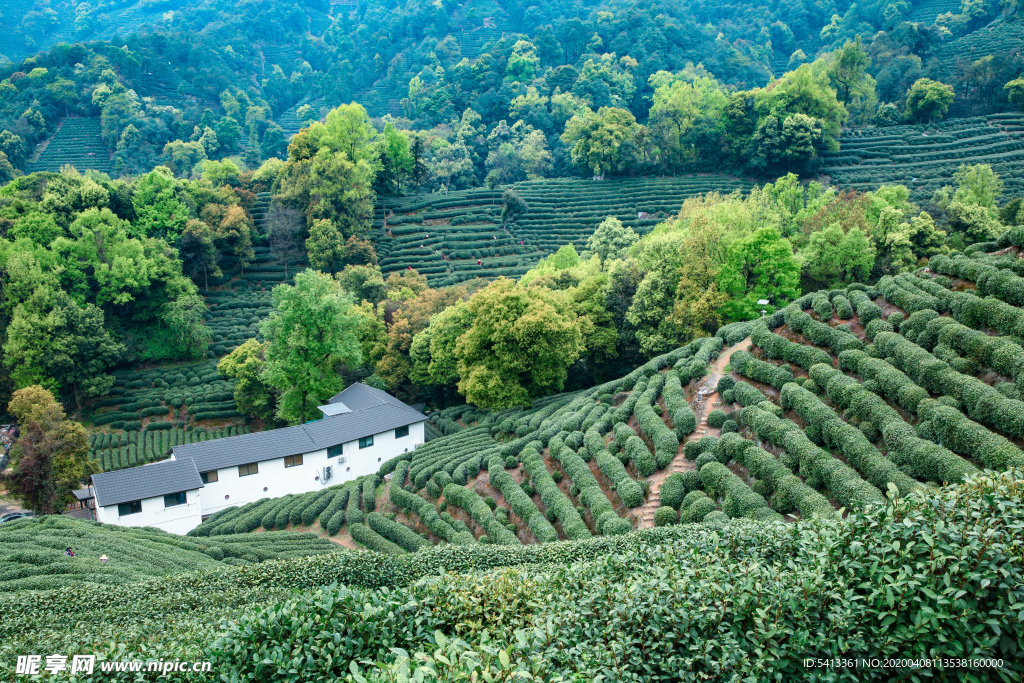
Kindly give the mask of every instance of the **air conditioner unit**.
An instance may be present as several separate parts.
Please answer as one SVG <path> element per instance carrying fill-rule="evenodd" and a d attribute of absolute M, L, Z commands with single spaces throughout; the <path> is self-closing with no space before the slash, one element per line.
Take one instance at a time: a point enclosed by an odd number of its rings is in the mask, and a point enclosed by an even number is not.
<path fill-rule="evenodd" d="M 347 460 L 345 456 L 339 456 L 336 461 L 338 465 L 345 464 Z"/>
<path fill-rule="evenodd" d="M 323 469 L 323 473 L 321 481 L 322 483 L 327 481 L 332 478 L 333 470 L 333 466 L 325 466 Z"/>

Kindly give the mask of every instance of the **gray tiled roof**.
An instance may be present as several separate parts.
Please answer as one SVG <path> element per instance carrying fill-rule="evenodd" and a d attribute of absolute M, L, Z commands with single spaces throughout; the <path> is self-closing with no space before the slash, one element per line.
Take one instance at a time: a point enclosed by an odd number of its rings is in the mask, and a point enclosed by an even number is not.
<path fill-rule="evenodd" d="M 203 488 L 203 483 L 195 464 L 190 460 L 165 461 L 111 472 L 91 475 L 98 506 L 106 506 L 179 492 Z"/>
<path fill-rule="evenodd" d="M 192 459 L 201 473 L 217 469 L 315 451 L 320 448 L 310 437 L 304 429 L 305 425 L 301 425 L 175 446 L 171 449 L 176 459 Z"/>
<path fill-rule="evenodd" d="M 333 398 L 344 402 L 352 411 L 296 426 L 176 446 L 172 450 L 176 459 L 192 459 L 200 472 L 208 471 L 316 451 L 425 420 L 424 415 L 386 393 L 361 384 L 355 384 Z"/>
<path fill-rule="evenodd" d="M 355 413 L 369 408 L 387 404 L 400 407 L 409 408 L 407 405 L 385 392 L 361 383 L 355 383 L 330 399 L 330 403 L 343 403 Z"/>

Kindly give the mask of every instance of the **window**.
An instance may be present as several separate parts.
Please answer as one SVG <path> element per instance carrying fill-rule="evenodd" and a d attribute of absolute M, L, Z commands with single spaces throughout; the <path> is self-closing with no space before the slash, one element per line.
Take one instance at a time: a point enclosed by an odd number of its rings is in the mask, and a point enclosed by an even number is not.
<path fill-rule="evenodd" d="M 142 512 L 141 500 L 129 501 L 131 502 L 122 503 L 118 505 L 118 512 L 119 516 L 125 516 Z"/>
<path fill-rule="evenodd" d="M 361 449 L 373 446 L 373 436 L 370 436 L 359 439 L 358 445 L 360 449 Z"/>
<path fill-rule="evenodd" d="M 252 463 L 244 465 L 240 465 L 238 469 L 239 478 L 240 477 L 256 474 L 258 473 L 258 463 Z"/>
<path fill-rule="evenodd" d="M 327 452 L 328 457 L 333 457 L 342 455 L 343 451 L 343 447 L 342 443 L 337 445 L 328 447 Z"/>
<path fill-rule="evenodd" d="M 215 469 L 214 471 L 204 472 L 200 473 L 201 479 L 204 484 L 214 483 L 218 481 L 218 473 Z"/>
<path fill-rule="evenodd" d="M 187 504 L 186 492 L 185 491 L 164 495 L 164 502 L 165 508 Z"/>
<path fill-rule="evenodd" d="M 298 455 L 288 456 L 284 458 L 284 467 L 286 468 L 303 465 L 303 454 Z"/>
<path fill-rule="evenodd" d="M 409 426 L 404 426 L 395 429 L 395 437 L 396 439 L 405 437 L 409 435 Z"/>

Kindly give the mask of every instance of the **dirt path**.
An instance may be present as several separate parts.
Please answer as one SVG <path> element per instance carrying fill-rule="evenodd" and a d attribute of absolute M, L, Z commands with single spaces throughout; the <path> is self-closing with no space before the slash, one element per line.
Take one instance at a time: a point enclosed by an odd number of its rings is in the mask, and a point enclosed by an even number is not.
<path fill-rule="evenodd" d="M 725 369 L 733 352 L 740 350 L 749 350 L 752 340 L 748 337 L 739 343 L 722 350 L 718 358 L 709 368 L 709 373 L 700 384 L 691 405 L 697 418 L 697 428 L 690 438 L 697 439 L 710 435 L 716 436 L 720 435 L 720 429 L 709 427 L 707 423 L 707 416 L 721 400 L 715 388 L 720 378 L 725 374 Z M 660 489 L 665 479 L 671 474 L 677 472 L 684 472 L 694 469 L 694 462 L 687 460 L 684 455 L 685 442 L 680 444 L 676 457 L 666 468 L 646 478 L 649 488 L 648 500 L 636 510 L 639 528 L 654 527 L 654 512 L 660 507 Z"/>

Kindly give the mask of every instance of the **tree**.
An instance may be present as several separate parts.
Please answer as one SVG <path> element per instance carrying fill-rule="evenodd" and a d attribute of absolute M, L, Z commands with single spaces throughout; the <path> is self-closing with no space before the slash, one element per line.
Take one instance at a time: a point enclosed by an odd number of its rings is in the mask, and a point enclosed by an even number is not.
<path fill-rule="evenodd" d="M 642 127 L 637 123 L 633 114 L 626 110 L 612 107 L 601 107 L 596 113 L 587 108 L 575 115 L 567 122 L 561 139 L 568 148 L 571 161 L 578 166 L 592 170 L 594 177 L 603 179 L 605 173 L 612 170 L 620 170 L 632 159 L 633 140 Z"/>
<path fill-rule="evenodd" d="M 205 323 L 206 303 L 198 294 L 188 293 L 179 296 L 161 308 L 161 318 L 173 335 L 174 344 L 181 357 L 197 359 L 205 357 L 213 334 Z"/>
<path fill-rule="evenodd" d="M 550 170 L 553 158 L 548 150 L 547 142 L 542 132 L 538 130 L 533 130 L 526 135 L 519 144 L 517 152 L 523 170 L 529 180 L 544 178 Z"/>
<path fill-rule="evenodd" d="M 367 265 L 376 266 L 378 262 L 377 255 L 372 243 L 366 239 L 362 239 L 353 235 L 349 237 L 345 242 L 344 249 L 344 263 L 347 265 Z"/>
<path fill-rule="evenodd" d="M 871 60 L 863 47 L 859 33 L 853 41 L 847 40 L 841 49 L 834 52 L 830 57 L 828 67 L 828 74 L 835 89 L 839 100 L 844 105 L 849 105 L 865 79 L 867 68 L 871 65 Z"/>
<path fill-rule="evenodd" d="M 216 278 L 222 277 L 222 273 L 217 264 L 218 254 L 213 241 L 214 235 L 208 224 L 200 220 L 194 219 L 188 221 L 178 243 L 178 247 L 184 273 L 195 281 L 199 274 L 203 275 L 204 289 L 209 289 L 208 279 L 211 274 Z"/>
<path fill-rule="evenodd" d="M 672 317 L 682 340 L 699 337 L 714 331 L 721 321 L 720 310 L 729 297 L 720 291 L 717 282 L 723 259 L 723 234 L 719 225 L 706 214 L 697 214 L 690 222 L 686 235 L 680 243 L 681 261 Z"/>
<path fill-rule="evenodd" d="M 586 258 L 589 253 L 598 255 L 602 261 L 613 259 L 625 258 L 627 250 L 639 240 L 639 236 L 635 233 L 631 227 L 623 226 L 620 220 L 613 216 L 609 216 L 598 226 L 588 240 L 587 245 L 587 252 L 583 252 Z"/>
<path fill-rule="evenodd" d="M 329 275 L 308 269 L 296 275 L 294 285 L 281 284 L 274 288 L 272 295 L 274 309 L 269 318 L 260 325 L 260 332 L 268 343 L 263 379 L 280 393 L 277 417 L 290 424 L 297 424 L 319 417 L 318 407 L 341 388 L 342 380 L 337 371 L 338 365 L 354 366 L 360 360 L 360 349 L 356 330 L 360 321 L 352 312 L 352 300 Z"/>
<path fill-rule="evenodd" d="M 907 96 L 904 117 L 906 121 L 913 123 L 929 123 L 944 117 L 954 99 L 954 92 L 953 87 L 927 78 L 921 78 L 914 83 Z"/>
<path fill-rule="evenodd" d="M 506 79 L 512 82 L 528 83 L 532 81 L 535 73 L 540 64 L 540 59 L 536 54 L 536 49 L 532 41 L 520 40 L 514 44 L 506 66 Z"/>
<path fill-rule="evenodd" d="M 680 247 L 683 237 L 681 232 L 666 232 L 653 235 L 639 243 L 636 257 L 643 276 L 637 287 L 624 319 L 636 328 L 636 337 L 641 352 L 648 356 L 669 351 L 679 345 L 679 329 L 672 317 L 676 304 L 676 297 L 684 255 Z"/>
<path fill-rule="evenodd" d="M 803 251 L 804 268 L 808 277 L 830 288 L 868 279 L 875 260 L 875 248 L 860 228 L 854 227 L 844 234 L 842 226 L 837 223 L 811 234 L 807 245 Z"/>
<path fill-rule="evenodd" d="M 136 216 L 134 227 L 137 235 L 164 238 L 170 243 L 176 243 L 189 218 L 188 208 L 177 198 L 174 185 L 174 176 L 168 167 L 158 166 L 151 172 L 143 176 L 137 181 L 132 201 Z"/>
<path fill-rule="evenodd" d="M 290 263 L 296 260 L 300 256 L 302 248 L 302 234 L 305 228 L 302 212 L 292 207 L 287 207 L 275 202 L 267 213 L 265 222 L 269 235 L 269 248 L 276 259 L 284 265 L 286 280 L 288 276 L 288 270 Z"/>
<path fill-rule="evenodd" d="M 83 395 L 92 396 L 106 394 L 113 385 L 113 377 L 104 373 L 121 359 L 125 352 L 124 346 L 114 340 L 104 326 L 104 317 L 101 310 L 90 304 L 81 307 L 63 291 L 41 295 L 44 290 L 40 288 L 30 301 L 18 305 L 7 329 L 7 339 L 3 347 L 5 365 L 11 368 L 16 387 L 43 383 L 56 389 L 70 391 L 80 409 Z"/>
<path fill-rule="evenodd" d="M 954 201 L 949 206 L 946 211 L 947 217 L 946 225 L 951 232 L 962 236 L 965 245 L 977 242 L 993 240 L 1002 232 L 1002 228 L 998 221 L 990 212 L 980 205 Z"/>
<path fill-rule="evenodd" d="M 329 219 L 316 219 L 310 229 L 310 237 L 305 241 L 310 266 L 331 275 L 341 269 L 345 253 L 345 249 L 343 237 L 337 228 Z"/>
<path fill-rule="evenodd" d="M 756 148 L 757 156 L 750 161 L 752 165 L 770 172 L 797 171 L 804 171 L 817 155 L 817 149 L 822 145 L 823 133 L 819 120 L 802 114 L 796 113 L 784 119 L 777 116 L 767 116 L 761 122 L 752 140 Z"/>
<path fill-rule="evenodd" d="M 469 149 L 462 140 L 452 144 L 438 137 L 433 144 L 434 159 L 432 164 L 434 175 L 443 187 L 445 194 L 449 192 L 453 180 L 461 176 L 472 173 L 474 167 Z"/>
<path fill-rule="evenodd" d="M 938 192 L 936 200 L 940 205 L 946 207 L 953 201 L 982 207 L 988 210 L 994 217 L 998 212 L 998 202 L 1001 197 L 1003 189 L 1003 183 L 1000 177 L 989 164 L 980 164 L 970 165 L 964 164 L 954 173 L 954 180 L 957 186 L 950 197 L 950 190 L 949 185 Z"/>
<path fill-rule="evenodd" d="M 584 350 L 579 325 L 563 299 L 555 293 L 540 287 L 524 288 L 505 278 L 499 278 L 471 298 L 468 307 L 473 323 L 455 344 L 459 378 L 458 388 L 470 403 L 484 408 L 499 409 L 527 405 L 530 398 L 560 391 L 564 384 L 569 367 Z"/>
<path fill-rule="evenodd" d="M 425 159 L 426 150 L 422 134 L 414 133 L 412 139 L 409 149 L 411 161 L 409 176 L 416 190 L 416 197 L 418 197 L 421 186 L 428 176 L 429 171 Z"/>
<path fill-rule="evenodd" d="M 233 205 L 228 207 L 214 233 L 215 242 L 222 253 L 231 253 L 242 270 L 255 259 L 255 254 L 252 243 L 253 224 L 251 219 L 242 207 L 237 205 Z"/>
<path fill-rule="evenodd" d="M 773 307 L 779 307 L 799 295 L 799 267 L 793 255 L 791 243 L 774 228 L 760 228 L 752 234 L 729 245 L 724 266 L 719 274 L 718 281 L 721 290 L 733 298 L 724 306 L 725 318 L 730 321 L 750 319 L 758 316 L 761 309 L 755 302 L 767 298 Z"/>
<path fill-rule="evenodd" d="M 1024 109 L 1024 77 L 1007 82 L 1004 86 L 1004 90 L 1008 91 L 1007 96 L 1009 101 L 1016 104 L 1021 108 Z"/>
<path fill-rule="evenodd" d="M 712 121 L 716 126 L 721 113 L 728 103 L 728 98 L 718 82 L 712 78 L 698 77 L 690 81 L 680 77 L 674 77 L 666 72 L 658 72 L 650 77 L 649 82 L 653 85 L 657 84 L 650 113 L 651 125 L 662 147 L 662 153 L 676 167 L 681 167 L 688 161 L 696 160 L 698 153 L 688 136 L 701 119 Z"/>
<path fill-rule="evenodd" d="M 354 133 L 356 140 L 339 140 L 322 131 L 319 137 L 313 136 L 314 128 L 323 124 L 315 124 L 311 128 L 302 130 L 293 138 L 289 147 L 289 159 L 280 173 L 279 182 L 280 198 L 282 203 L 305 211 L 307 226 L 311 226 L 315 219 L 330 219 L 345 237 L 364 234 L 369 228 L 373 215 L 375 163 L 370 157 L 371 151 L 363 148 L 364 144 L 368 144 L 366 136 Z M 350 159 L 346 150 L 355 147 L 357 160 Z"/>
<path fill-rule="evenodd" d="M 529 207 L 526 202 L 515 189 L 509 188 L 504 191 L 502 196 L 503 204 L 501 216 L 502 220 L 502 228 L 505 228 L 509 222 L 514 222 L 516 218 L 523 216 L 528 212 Z"/>
<path fill-rule="evenodd" d="M 343 290 L 351 294 L 356 301 L 367 301 L 373 304 L 377 304 L 385 298 L 387 290 L 380 268 L 375 265 L 347 265 L 342 271 L 335 276 Z"/>
<path fill-rule="evenodd" d="M 261 343 L 254 339 L 249 339 L 217 363 L 217 370 L 222 376 L 237 379 L 234 391 L 234 398 L 239 412 L 259 420 L 270 421 L 274 418 L 277 407 L 277 396 L 275 390 L 265 381 L 263 374 L 266 368 L 266 354 L 268 342 Z"/>
<path fill-rule="evenodd" d="M 24 505 L 38 514 L 53 514 L 62 512 L 74 499 L 73 492 L 92 474 L 99 470 L 88 458 L 88 432 L 79 424 L 65 419 L 64 411 L 49 391 L 37 385 L 15 391 L 7 410 L 19 421 L 21 435 L 12 448 L 11 492 L 19 498 Z"/>
<path fill-rule="evenodd" d="M 447 308 L 431 317 L 429 327 L 415 337 L 413 346 L 416 346 L 416 340 L 423 336 L 429 352 L 426 356 L 428 363 L 426 374 L 430 383 L 443 386 L 452 386 L 457 384 L 459 378 L 456 346 L 460 337 L 468 331 L 473 321 L 473 315 L 467 302 L 460 302 L 455 305 Z M 414 356 L 414 370 L 416 360 Z"/>
<path fill-rule="evenodd" d="M 821 144 L 827 149 L 838 152 L 839 146 L 838 139 L 842 125 L 849 115 L 845 107 L 837 98 L 824 60 L 818 60 L 811 64 L 804 64 L 758 93 L 755 99 L 755 108 L 762 122 L 770 116 L 780 119 L 779 130 L 783 129 L 786 122 L 795 115 L 802 115 L 817 122 L 815 127 L 803 121 L 802 128 L 817 127 L 821 129 Z"/>
<path fill-rule="evenodd" d="M 366 111 L 361 105 L 353 102 L 347 105 L 342 105 L 328 112 L 323 123 L 315 122 L 305 131 L 310 141 L 315 149 L 327 149 L 333 152 L 342 152 L 348 160 L 354 163 L 371 160 L 374 152 L 371 144 L 377 135 Z"/>

